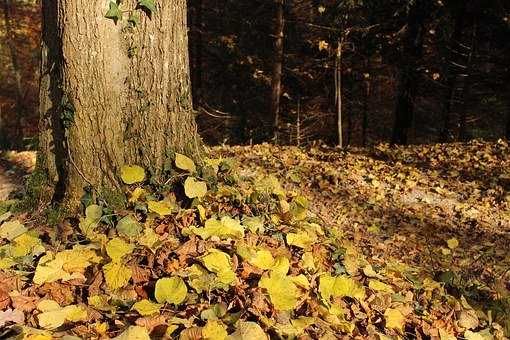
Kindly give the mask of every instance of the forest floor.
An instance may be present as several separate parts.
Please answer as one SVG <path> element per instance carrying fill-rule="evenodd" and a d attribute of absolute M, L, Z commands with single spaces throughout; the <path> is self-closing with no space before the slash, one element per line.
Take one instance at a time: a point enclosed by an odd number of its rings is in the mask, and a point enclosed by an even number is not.
<path fill-rule="evenodd" d="M 263 145 L 212 148 L 215 159 L 197 171 L 189 163 L 176 160 L 173 176 L 178 186 L 186 176 L 207 184 L 207 190 L 192 201 L 164 189 L 129 185 L 130 203 L 122 210 L 92 204 L 82 219 L 69 219 L 59 225 L 60 236 L 56 237 L 52 226 L 40 225 L 29 215 L 0 215 L 0 266 L 0 325 L 24 324 L 24 328 L 9 331 L 42 336 L 71 334 L 82 338 L 116 336 L 122 339 L 170 336 L 190 339 L 237 339 L 294 338 L 304 339 L 371 338 L 503 339 L 510 334 L 510 146 L 505 142 L 490 143 L 476 141 L 466 144 L 430 145 L 395 147 L 387 145 L 343 150 L 321 146 L 304 148 Z M 187 179 L 184 186 L 185 196 L 194 197 L 200 186 L 187 187 Z"/>

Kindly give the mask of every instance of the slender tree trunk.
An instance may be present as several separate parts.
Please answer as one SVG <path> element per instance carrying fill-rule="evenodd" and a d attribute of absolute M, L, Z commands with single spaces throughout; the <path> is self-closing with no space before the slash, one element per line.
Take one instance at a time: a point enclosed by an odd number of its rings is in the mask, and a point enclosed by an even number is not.
<path fill-rule="evenodd" d="M 346 145 L 350 145 L 352 141 L 352 132 L 353 128 L 352 123 L 353 110 L 354 106 L 353 99 L 354 98 L 353 93 L 353 86 L 354 78 L 352 72 L 349 74 L 348 81 L 348 89 L 349 91 L 347 95 L 350 99 L 347 101 L 346 124 L 347 132 Z"/>
<path fill-rule="evenodd" d="M 366 73 L 368 74 L 368 76 L 364 76 L 364 86 L 365 94 L 363 103 L 363 107 L 362 130 L 362 145 L 366 147 L 367 141 L 368 121 L 368 117 L 369 103 L 371 91 L 371 77 L 370 73 Z M 367 70 L 369 69 L 368 65 L 368 61 L 367 64 Z"/>
<path fill-rule="evenodd" d="M 161 178 L 168 152 L 174 151 L 184 153 L 194 158 L 201 153 L 201 143 L 197 134 L 193 115 L 189 74 L 186 16 L 186 0 L 157 1 L 157 10 L 150 19 L 145 15 L 141 15 L 141 23 L 135 28 L 129 27 L 125 19 L 116 24 L 105 17 L 107 2 L 100 0 L 44 0 L 43 8 L 42 76 L 40 90 L 40 144 L 43 157 L 38 166 L 46 171 L 55 187 L 54 200 L 65 198 L 72 200 L 80 197 L 84 186 L 90 185 L 100 192 L 118 188 L 120 183 L 119 175 L 122 165 L 140 165 L 156 180 Z M 126 9 L 135 8 L 136 0 L 122 1 L 122 7 Z M 137 53 L 129 53 L 135 46 Z"/>
<path fill-rule="evenodd" d="M 337 128 L 338 146 L 343 148 L 343 127 L 342 114 L 343 116 L 342 107 L 342 57 L 343 43 L 344 43 L 342 36 L 338 41 L 335 63 L 335 95 L 337 114 Z"/>
<path fill-rule="evenodd" d="M 280 114 L 280 105 L 283 61 L 284 25 L 284 0 L 275 0 L 276 10 L 274 26 L 274 60 L 272 73 L 271 94 L 270 114 L 273 120 L 273 137 L 276 143 L 278 143 L 278 138 Z"/>
<path fill-rule="evenodd" d="M 463 101 L 465 85 L 467 80 L 467 68 L 469 55 L 471 54 L 470 45 L 465 43 L 464 32 L 466 30 L 468 21 L 467 14 L 467 3 L 464 1 L 457 1 L 454 11 L 454 29 L 450 38 L 449 49 L 447 60 L 447 82 L 448 90 L 443 107 L 443 125 L 440 137 L 441 142 L 448 142 L 455 138 L 452 129 L 452 118 L 455 108 L 458 108 Z M 461 116 L 465 113 L 461 112 L 460 123 L 465 125 L 465 119 Z M 461 131 L 465 128 L 462 126 L 460 130 Z"/>
<path fill-rule="evenodd" d="M 22 131 L 21 120 L 24 114 L 23 96 L 22 78 L 19 63 L 19 61 L 12 24 L 12 19 L 11 15 L 13 6 L 11 0 L 3 0 L 4 17 L 6 30 L 6 39 L 10 54 L 14 78 L 15 79 L 16 111 L 14 131 L 14 142 L 10 145 L 20 143 L 22 138 Z"/>
<path fill-rule="evenodd" d="M 418 76 L 418 62 L 422 55 L 424 30 L 425 22 L 429 11 L 428 8 L 427 0 L 416 0 L 409 5 L 407 23 L 407 29 L 403 43 L 402 64 L 399 68 L 397 95 L 395 110 L 395 118 L 392 137 L 392 144 L 407 144 L 408 140 L 408 131 L 412 124 L 414 116 L 414 105 L 417 88 Z"/>

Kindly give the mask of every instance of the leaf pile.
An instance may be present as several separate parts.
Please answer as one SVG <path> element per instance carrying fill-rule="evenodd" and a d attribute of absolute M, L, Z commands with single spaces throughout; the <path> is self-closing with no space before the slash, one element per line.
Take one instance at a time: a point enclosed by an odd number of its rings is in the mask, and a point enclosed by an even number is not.
<path fill-rule="evenodd" d="M 509 231 L 508 144 L 475 143 L 468 145 L 438 146 L 392 149 L 384 145 L 372 150 L 353 150 L 349 153 L 321 147 L 308 150 L 261 145 L 250 149 L 239 147 L 215 149 L 214 154 L 236 157 L 207 159 L 200 165 L 177 153 L 171 163 L 168 182 L 156 186 L 144 169 L 132 164 L 121 168 L 121 177 L 126 184 L 127 208 L 114 210 L 101 200 L 89 203 L 79 221 L 68 220 L 57 227 L 35 225 L 30 219 L 6 213 L 0 217 L 0 325 L 7 325 L 4 335 L 30 339 L 73 338 L 107 338 L 130 339 L 167 338 L 192 339 L 335 339 L 339 336 L 380 339 L 412 337 L 503 339 L 510 326 L 503 309 L 508 298 L 508 242 Z M 480 304 L 476 294 L 482 294 L 486 301 L 494 301 L 494 305 Z"/>

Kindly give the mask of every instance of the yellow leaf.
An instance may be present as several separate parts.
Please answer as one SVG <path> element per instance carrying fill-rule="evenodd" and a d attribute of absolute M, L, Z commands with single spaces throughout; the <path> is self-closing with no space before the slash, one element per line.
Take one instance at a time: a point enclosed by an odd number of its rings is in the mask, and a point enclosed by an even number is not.
<path fill-rule="evenodd" d="M 16 220 L 15 221 L 11 221 L 3 223 L 0 227 L 0 238 L 4 238 L 10 241 L 23 234 L 27 231 L 27 229 L 23 224 Z"/>
<path fill-rule="evenodd" d="M 186 156 L 179 153 L 175 153 L 175 163 L 176 167 L 182 170 L 191 171 L 189 172 L 194 172 L 196 171 L 196 167 L 194 162 L 193 161 L 193 160 Z"/>
<path fill-rule="evenodd" d="M 288 258 L 283 256 L 278 256 L 275 260 L 273 265 L 271 269 L 274 272 L 282 275 L 286 275 L 288 272 L 290 268 L 290 263 Z"/>
<path fill-rule="evenodd" d="M 242 238 L 244 235 L 244 229 L 238 220 L 233 219 L 229 216 L 225 216 L 220 220 L 215 218 L 211 218 L 205 221 L 205 225 L 204 228 L 200 228 L 192 227 L 190 229 L 194 234 L 198 235 L 203 239 L 207 239 L 212 236 L 216 236 L 222 239 L 231 238 Z"/>
<path fill-rule="evenodd" d="M 99 221 L 101 219 L 103 212 L 101 207 L 97 205 L 93 204 L 87 207 L 85 211 L 85 216 L 91 220 L 95 221 Z"/>
<path fill-rule="evenodd" d="M 217 274 L 219 281 L 226 284 L 229 284 L 235 281 L 236 276 L 232 269 L 230 257 L 229 255 L 216 249 L 210 249 L 208 254 L 202 257 L 202 261 L 205 267 L 210 271 Z"/>
<path fill-rule="evenodd" d="M 262 329 L 257 323 L 253 322 L 246 322 L 240 321 L 238 326 L 235 332 L 230 335 L 225 339 L 230 340 L 267 340 L 269 339 Z"/>
<path fill-rule="evenodd" d="M 301 231 L 297 233 L 288 233 L 286 236 L 287 243 L 290 245 L 293 245 L 301 248 L 306 249 L 310 248 L 315 242 L 315 240 L 311 238 L 309 234 L 304 231 Z"/>
<path fill-rule="evenodd" d="M 42 313 L 38 314 L 37 317 L 40 327 L 47 329 L 54 329 L 59 327 L 63 325 L 66 320 L 68 321 L 75 322 L 82 321 L 87 319 L 87 312 L 82 306 L 74 305 L 70 305 L 62 308 L 55 301 L 51 300 L 43 300 L 38 303 L 37 307 Z"/>
<path fill-rule="evenodd" d="M 140 197 L 142 197 L 147 192 L 142 188 L 139 187 L 135 188 L 131 194 L 131 198 L 130 196 L 129 201 L 131 203 L 138 201 Z"/>
<path fill-rule="evenodd" d="M 310 288 L 310 284 L 308 280 L 305 275 L 301 274 L 300 275 L 294 276 L 291 277 L 291 279 L 296 285 L 301 287 L 305 289 L 309 289 Z"/>
<path fill-rule="evenodd" d="M 162 245 L 161 241 L 159 237 L 154 231 L 152 228 L 148 227 L 147 226 L 144 230 L 143 235 L 140 237 L 139 242 L 141 245 L 145 246 L 154 252 Z"/>
<path fill-rule="evenodd" d="M 106 246 L 106 251 L 109 257 L 115 262 L 120 262 L 122 258 L 127 255 L 132 253 L 134 246 L 117 237 L 115 237 L 108 242 Z"/>
<path fill-rule="evenodd" d="M 405 322 L 405 318 L 403 314 L 397 309 L 388 308 L 385 312 L 386 328 L 393 329 L 395 329 L 401 332 L 403 332 L 403 330 Z"/>
<path fill-rule="evenodd" d="M 324 40 L 320 40 L 318 46 L 320 51 L 325 50 L 327 50 L 329 48 L 329 44 L 325 41 Z"/>
<path fill-rule="evenodd" d="M 145 170 L 141 167 L 136 165 L 132 166 L 128 166 L 126 165 L 121 168 L 121 179 L 127 184 L 132 184 L 143 181 L 145 177 Z"/>
<path fill-rule="evenodd" d="M 11 251 L 11 257 L 21 257 L 26 256 L 30 254 L 34 255 L 38 255 L 46 251 L 42 244 L 40 239 L 35 235 L 34 235 L 32 231 L 29 231 L 17 237 L 13 241 Z"/>
<path fill-rule="evenodd" d="M 351 278 L 344 275 L 340 276 L 333 277 L 327 274 L 320 277 L 319 284 L 319 291 L 323 299 L 327 301 L 332 297 L 343 297 L 345 296 L 355 298 L 358 300 L 362 300 L 365 296 L 364 288 Z"/>
<path fill-rule="evenodd" d="M 223 340 L 227 337 L 228 333 L 227 332 L 227 327 L 221 322 L 217 320 L 208 320 L 206 325 L 202 328 L 202 337 L 206 340 Z"/>
<path fill-rule="evenodd" d="M 447 241 L 448 248 L 452 249 L 452 250 L 458 247 L 459 246 L 459 242 L 456 238 L 452 238 L 448 240 Z"/>
<path fill-rule="evenodd" d="M 266 270 L 271 269 L 274 265 L 275 260 L 272 255 L 270 251 L 266 250 L 259 250 L 258 252 L 257 250 L 255 257 L 248 259 L 248 262 L 253 265 L 261 269 Z"/>
<path fill-rule="evenodd" d="M 114 262 L 110 262 L 103 267 L 104 276 L 107 284 L 110 289 L 115 290 L 123 287 L 127 285 L 132 276 L 132 270 L 128 267 L 122 264 Z"/>
<path fill-rule="evenodd" d="M 269 295 L 271 302 L 275 309 L 283 311 L 289 310 L 293 310 L 297 303 L 298 290 L 296 286 L 290 277 L 275 273 L 271 273 L 270 277 L 264 277 L 260 279 L 259 284 L 260 287 L 266 289 Z"/>
<path fill-rule="evenodd" d="M 66 274 L 62 267 L 63 267 L 64 261 L 62 258 L 56 259 L 52 252 L 48 252 L 47 254 L 40 258 L 39 262 L 36 268 L 33 280 L 34 284 L 42 284 L 48 282 L 53 282 L 58 280 L 64 278 Z"/>
<path fill-rule="evenodd" d="M 146 328 L 139 326 L 129 326 L 129 328 L 127 329 L 117 337 L 113 338 L 113 340 L 150 340 L 150 337 L 148 332 Z"/>
<path fill-rule="evenodd" d="M 154 212 L 160 215 L 161 217 L 166 216 L 171 214 L 173 210 L 173 206 L 170 202 L 162 200 L 163 201 L 149 201 L 148 204 L 148 209 L 150 212 Z"/>
<path fill-rule="evenodd" d="M 200 181 L 190 176 L 185 180 L 184 187 L 185 193 L 187 197 L 192 198 L 200 198 L 204 196 L 207 192 L 207 186 L 205 182 L 204 181 Z"/>
<path fill-rule="evenodd" d="M 158 314 L 160 313 L 160 309 L 162 305 L 157 303 L 152 302 L 146 299 L 136 302 L 132 307 L 132 309 L 136 310 L 140 315 L 145 316 L 149 316 L 154 314 Z"/>
<path fill-rule="evenodd" d="M 372 290 L 381 292 L 392 293 L 394 292 L 391 286 L 382 282 L 378 280 L 370 280 L 368 285 Z"/>
<path fill-rule="evenodd" d="M 304 269 L 309 270 L 315 270 L 315 261 L 312 252 L 305 252 L 302 257 L 302 265 Z"/>
<path fill-rule="evenodd" d="M 159 279 L 156 283 L 155 290 L 155 294 L 156 300 L 160 303 L 171 303 L 177 305 L 181 304 L 185 299 L 187 295 L 187 289 L 186 285 L 183 280 L 179 277 L 171 277 L 169 278 L 165 278 Z"/>

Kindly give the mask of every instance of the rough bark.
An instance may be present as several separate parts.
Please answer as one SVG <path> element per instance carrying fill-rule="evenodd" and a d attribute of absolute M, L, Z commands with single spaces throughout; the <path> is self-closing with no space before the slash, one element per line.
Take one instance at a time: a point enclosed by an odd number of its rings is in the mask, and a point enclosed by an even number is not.
<path fill-rule="evenodd" d="M 392 136 L 392 144 L 407 144 L 408 140 L 408 131 L 412 124 L 414 116 L 414 104 L 416 95 L 418 79 L 418 64 L 422 54 L 425 22 L 429 13 L 428 5 L 428 0 L 415 0 L 409 4 L 406 33 L 403 41 L 402 62 L 401 66 L 399 66 L 397 96 L 394 114 L 395 118 Z"/>
<path fill-rule="evenodd" d="M 271 91 L 270 116 L 273 118 L 273 136 L 276 144 L 278 142 L 278 138 L 280 114 L 281 82 L 282 83 L 283 53 L 284 31 L 284 0 L 275 0 L 276 10 L 274 25 L 274 58 L 272 74 Z"/>
<path fill-rule="evenodd" d="M 189 74 L 185 0 L 173 0 L 157 1 L 157 10 L 150 19 L 142 14 L 141 23 L 135 28 L 128 27 L 126 20 L 115 23 L 105 17 L 108 3 L 101 0 L 44 0 L 43 5 L 43 39 L 40 120 L 42 161 L 38 165 L 46 171 L 55 187 L 55 199 L 76 199 L 82 194 L 84 186 L 91 185 L 99 191 L 118 188 L 120 168 L 124 165 L 140 165 L 157 178 L 161 176 L 168 151 L 176 151 L 195 157 L 201 153 L 201 143 L 197 134 L 193 115 Z M 135 8 L 136 2 L 132 0 L 121 2 L 127 8 Z"/>

